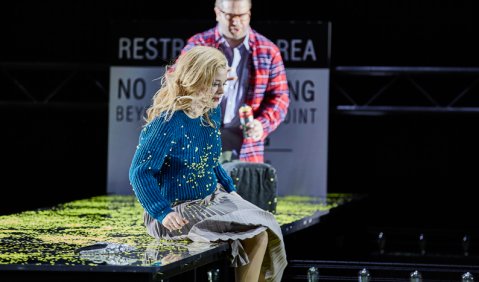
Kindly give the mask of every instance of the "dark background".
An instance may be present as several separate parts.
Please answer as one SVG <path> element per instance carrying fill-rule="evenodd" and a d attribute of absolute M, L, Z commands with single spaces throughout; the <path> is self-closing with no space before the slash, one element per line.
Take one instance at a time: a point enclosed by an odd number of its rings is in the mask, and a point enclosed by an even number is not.
<path fill-rule="evenodd" d="M 421 0 L 417 1 L 399 0 L 394 1 L 364 0 L 315 1 L 314 3 L 304 0 L 289 2 L 265 0 L 254 2 L 252 22 L 270 20 L 313 20 L 332 21 L 334 30 L 333 35 L 334 65 L 384 65 L 477 66 L 479 58 L 475 55 L 478 45 L 476 37 L 479 18 L 475 16 L 479 3 L 472 0 L 445 1 Z M 9 2 L 9 7 L 4 7 L 0 13 L 2 43 L 0 56 L 1 61 L 16 61 L 29 62 L 36 61 L 109 63 L 108 37 L 111 21 L 169 20 L 210 20 L 214 23 L 213 1 L 117 1 L 113 4 L 106 1 L 41 1 L 22 0 Z M 192 33 L 197 31 L 192 25 Z"/>
<path fill-rule="evenodd" d="M 479 39 L 478 1 L 398 0 L 394 1 L 366 0 L 292 1 L 288 2 L 256 0 L 253 4 L 252 23 L 271 20 L 290 21 L 332 21 L 332 69 L 329 159 L 329 192 L 365 193 L 375 200 L 374 210 L 384 215 L 390 210 L 400 215 L 382 219 L 414 225 L 453 225 L 446 217 L 453 216 L 461 223 L 472 224 L 473 194 L 477 187 L 477 161 L 479 156 L 477 130 L 479 105 L 473 83 L 468 95 L 461 98 L 457 105 L 473 109 L 468 111 L 416 111 L 376 113 L 345 112 L 337 109 L 346 100 L 334 85 L 339 84 L 358 94 L 358 101 L 367 101 L 365 89 L 379 89 L 384 76 L 371 81 L 360 76 L 350 77 L 335 69 L 340 66 L 392 66 L 479 67 Z M 109 61 L 111 57 L 109 36 L 111 23 L 148 20 L 209 20 L 214 24 L 213 1 L 24 1 L 13 1 L 0 10 L 0 79 L 1 175 L 3 196 L 0 201 L 0 215 L 33 208 L 44 207 L 67 201 L 106 193 L 107 133 Z M 475 72 L 465 76 L 455 73 L 419 77 L 427 90 L 436 93 L 440 108 L 445 109 L 454 96 L 477 79 Z M 403 84 L 377 101 L 378 105 L 402 106 L 421 106 L 428 105 L 410 84 Z M 199 32 L 192 24 L 191 33 Z"/>

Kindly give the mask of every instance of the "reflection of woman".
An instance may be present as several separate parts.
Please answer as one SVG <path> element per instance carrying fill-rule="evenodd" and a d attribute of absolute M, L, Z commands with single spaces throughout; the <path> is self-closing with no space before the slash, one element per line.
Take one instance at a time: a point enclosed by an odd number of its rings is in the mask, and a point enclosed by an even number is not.
<path fill-rule="evenodd" d="M 162 240 L 160 241 L 156 239 L 150 243 L 146 249 L 144 263 L 152 265 L 165 265 L 179 260 L 186 257 L 191 256 L 214 247 L 215 245 L 211 243 L 194 242 L 188 243 L 181 243 L 177 241 L 170 241 L 171 243 L 166 242 Z"/>
<path fill-rule="evenodd" d="M 139 142 L 130 169 L 130 180 L 137 198 L 145 210 L 144 218 L 148 233 L 156 238 L 175 239 L 189 239 L 200 242 L 229 241 L 231 246 L 232 265 L 236 267 L 236 276 L 238 281 L 256 281 L 261 280 L 280 281 L 286 264 L 286 256 L 280 228 L 272 214 L 261 209 L 241 198 L 235 191 L 232 179 L 218 162 L 221 150 L 219 102 L 223 94 L 223 87 L 227 80 L 227 61 L 223 54 L 215 48 L 201 46 L 197 46 L 180 56 L 174 66 L 165 73 L 161 89 L 155 94 L 152 105 L 147 111 L 147 122 L 140 134 Z"/>
<path fill-rule="evenodd" d="M 122 244 L 103 242 L 99 242 L 92 245 L 82 247 L 76 250 L 79 254 L 80 258 L 90 261 L 97 264 L 118 265 L 135 265 L 138 261 L 136 257 L 127 254 L 135 253 L 136 249 L 135 248 L 126 244 Z"/>

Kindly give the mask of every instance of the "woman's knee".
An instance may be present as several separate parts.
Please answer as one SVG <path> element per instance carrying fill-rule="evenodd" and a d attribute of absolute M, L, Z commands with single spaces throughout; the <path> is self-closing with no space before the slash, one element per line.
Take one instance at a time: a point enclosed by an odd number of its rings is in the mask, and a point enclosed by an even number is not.
<path fill-rule="evenodd" d="M 257 244 L 264 245 L 266 245 L 268 242 L 268 235 L 266 231 L 263 231 L 260 233 L 255 237 L 257 241 Z"/>
<path fill-rule="evenodd" d="M 262 231 L 262 232 L 251 238 L 247 239 L 243 241 L 244 246 L 248 248 L 249 246 L 255 248 L 261 247 L 262 246 L 266 246 L 268 242 L 268 235 L 266 231 Z"/>

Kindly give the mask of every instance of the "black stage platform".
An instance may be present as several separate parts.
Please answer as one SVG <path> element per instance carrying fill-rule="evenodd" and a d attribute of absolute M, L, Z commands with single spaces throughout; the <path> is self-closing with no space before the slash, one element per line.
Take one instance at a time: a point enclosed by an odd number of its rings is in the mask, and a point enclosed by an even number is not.
<path fill-rule="evenodd" d="M 207 275 L 215 275 L 207 269 L 227 269 L 225 259 L 229 246 L 223 242 L 207 244 L 184 241 L 176 242 L 154 239 L 146 234 L 142 221 L 143 210 L 133 196 L 100 196 L 59 205 L 52 208 L 25 212 L 0 217 L 0 281 L 84 281 L 91 279 L 101 281 L 163 281 L 179 279 L 186 281 L 207 281 Z M 317 224 L 322 216 L 329 213 L 329 211 L 353 200 L 355 196 L 347 194 L 332 194 L 325 198 L 318 198 L 294 196 L 278 197 L 276 217 L 281 226 L 285 236 Z M 220 280 L 225 281 L 224 275 Z"/>

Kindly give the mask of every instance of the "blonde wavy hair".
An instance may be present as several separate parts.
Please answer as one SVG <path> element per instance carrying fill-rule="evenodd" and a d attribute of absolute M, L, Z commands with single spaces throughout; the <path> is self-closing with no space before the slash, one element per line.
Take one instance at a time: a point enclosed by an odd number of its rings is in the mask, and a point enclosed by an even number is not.
<path fill-rule="evenodd" d="M 228 65 L 227 60 L 223 53 L 216 48 L 204 46 L 195 46 L 190 49 L 178 57 L 174 65 L 166 67 L 165 73 L 161 79 L 161 88 L 154 94 L 152 104 L 146 111 L 146 122 L 148 123 L 158 116 L 164 116 L 165 120 L 170 120 L 175 111 L 182 110 L 194 117 L 202 117 L 210 126 L 215 127 L 211 121 L 208 113 L 214 106 L 213 95 L 210 91 L 215 76 L 219 69 L 224 68 L 226 70 Z"/>

